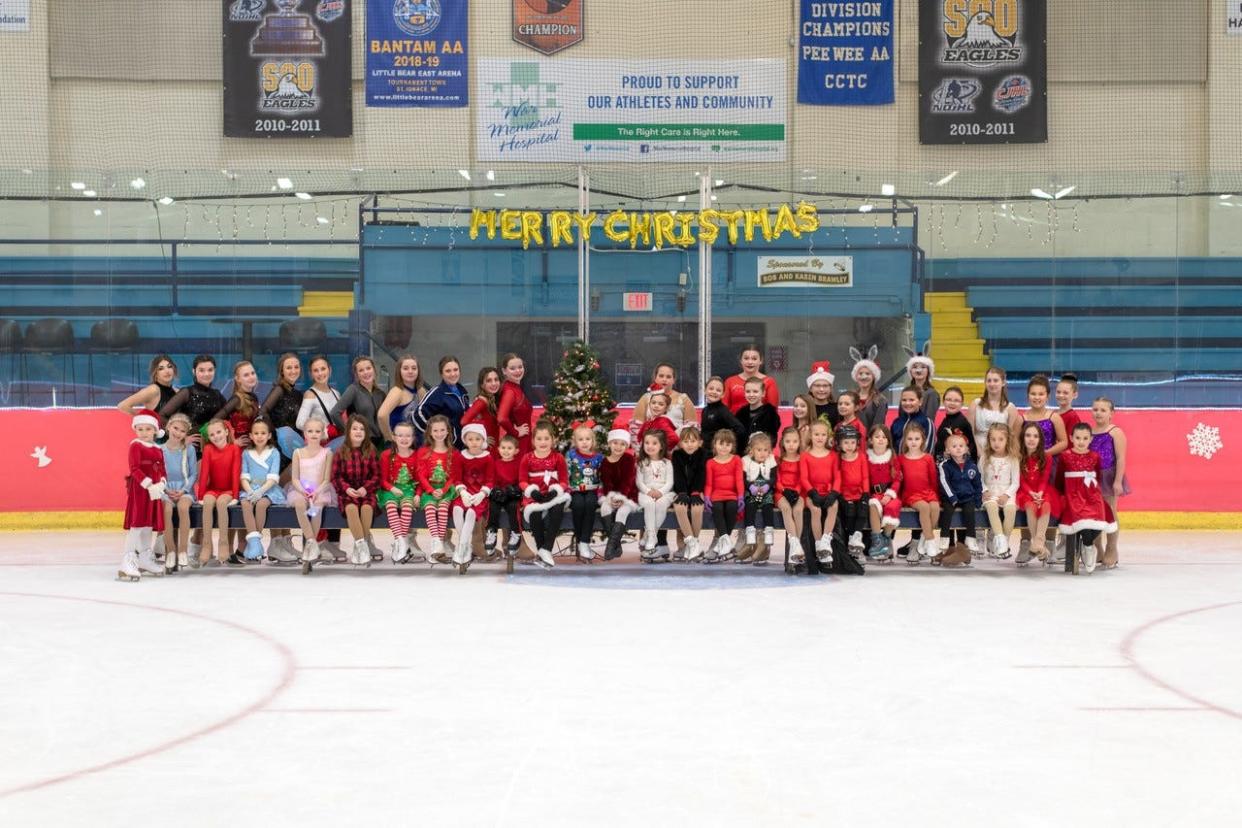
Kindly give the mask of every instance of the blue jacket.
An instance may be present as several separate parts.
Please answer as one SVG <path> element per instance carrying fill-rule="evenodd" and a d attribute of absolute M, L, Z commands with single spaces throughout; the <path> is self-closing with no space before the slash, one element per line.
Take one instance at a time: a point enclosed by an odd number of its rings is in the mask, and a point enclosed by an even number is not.
<path fill-rule="evenodd" d="M 949 456 L 938 464 L 941 494 L 948 503 L 955 505 L 962 502 L 971 502 L 977 507 L 981 507 L 982 497 L 982 476 L 975 462 L 967 456 L 964 463 L 960 465 Z"/>
<path fill-rule="evenodd" d="M 411 417 L 420 444 L 424 441 L 427 423 L 430 418 L 437 415 L 444 415 L 450 420 L 450 438 L 454 446 L 461 450 L 464 446 L 460 438 L 462 417 L 470 404 L 467 390 L 460 384 L 450 385 L 442 381 L 427 393 Z"/>
<path fill-rule="evenodd" d="M 894 451 L 899 454 L 904 453 L 903 436 L 906 425 L 911 421 L 917 424 L 923 429 L 924 437 L 923 451 L 930 452 L 935 436 L 931 422 L 927 416 L 920 411 L 911 416 L 901 411 L 891 427 Z"/>

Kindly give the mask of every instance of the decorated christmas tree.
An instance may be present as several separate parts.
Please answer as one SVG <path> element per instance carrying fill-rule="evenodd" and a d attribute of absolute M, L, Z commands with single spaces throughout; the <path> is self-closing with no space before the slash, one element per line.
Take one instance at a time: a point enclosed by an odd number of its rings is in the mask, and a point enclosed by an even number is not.
<path fill-rule="evenodd" d="M 570 444 L 573 424 L 577 422 L 593 421 L 599 447 L 606 445 L 606 436 L 617 414 L 613 397 L 603 378 L 598 353 L 584 342 L 575 339 L 565 350 L 562 361 L 554 376 L 544 416 L 555 424 L 558 446 L 562 450 Z"/>

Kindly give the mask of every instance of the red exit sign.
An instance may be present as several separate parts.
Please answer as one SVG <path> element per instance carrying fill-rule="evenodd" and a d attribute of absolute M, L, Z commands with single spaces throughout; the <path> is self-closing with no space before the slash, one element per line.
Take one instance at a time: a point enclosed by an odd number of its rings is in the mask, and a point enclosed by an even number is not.
<path fill-rule="evenodd" d="M 623 295 L 623 310 L 629 312 L 636 312 L 651 311 L 653 304 L 653 292 L 625 292 Z"/>

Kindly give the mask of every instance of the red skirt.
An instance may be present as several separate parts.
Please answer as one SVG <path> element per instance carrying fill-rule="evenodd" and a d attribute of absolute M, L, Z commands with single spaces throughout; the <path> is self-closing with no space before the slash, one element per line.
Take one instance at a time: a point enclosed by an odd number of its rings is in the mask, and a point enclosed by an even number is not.
<path fill-rule="evenodd" d="M 156 531 L 163 531 L 165 527 L 164 520 L 163 501 L 159 499 L 153 500 L 148 496 L 148 491 L 141 486 L 137 480 L 130 478 L 127 481 L 127 500 L 123 526 L 126 530 L 134 528 L 151 528 Z"/>
<path fill-rule="evenodd" d="M 1051 486 L 1049 486 L 1043 490 L 1043 502 L 1049 509 L 1049 514 L 1054 517 L 1058 517 L 1060 512 L 1060 504 L 1059 495 L 1056 489 Z M 1019 509 L 1024 511 L 1030 506 L 1034 506 L 1035 504 L 1029 493 L 1024 489 L 1020 488 L 1015 497 L 1015 501 Z"/>

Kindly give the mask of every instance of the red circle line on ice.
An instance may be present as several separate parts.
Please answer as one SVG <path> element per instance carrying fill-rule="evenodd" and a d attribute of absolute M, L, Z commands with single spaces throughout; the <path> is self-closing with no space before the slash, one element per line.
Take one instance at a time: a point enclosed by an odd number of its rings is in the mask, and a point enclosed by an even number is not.
<path fill-rule="evenodd" d="M 1120 654 L 1139 675 L 1147 681 L 1175 695 L 1204 709 L 1236 719 L 1242 719 L 1242 712 L 1219 705 L 1188 692 L 1159 677 L 1142 663 L 1134 653 L 1136 644 L 1143 635 L 1157 626 L 1192 615 L 1242 605 L 1242 601 L 1235 601 L 1204 606 L 1162 616 L 1146 622 L 1130 631 L 1119 645 Z"/>
<path fill-rule="evenodd" d="M 297 670 L 296 662 L 292 653 L 286 645 L 262 632 L 235 622 L 185 610 L 136 603 L 62 595 L 16 592 L 0 592 L 0 596 L 14 598 L 30 598 L 79 602 L 164 613 L 185 617 L 220 625 L 256 638 L 274 650 L 282 665 L 280 678 L 262 697 L 224 718 L 207 724 L 191 732 L 133 753 L 104 762 L 0 790 L 0 798 L 41 789 L 77 779 L 84 776 L 109 770 L 168 751 L 236 724 L 268 706 L 292 684 Z"/>

